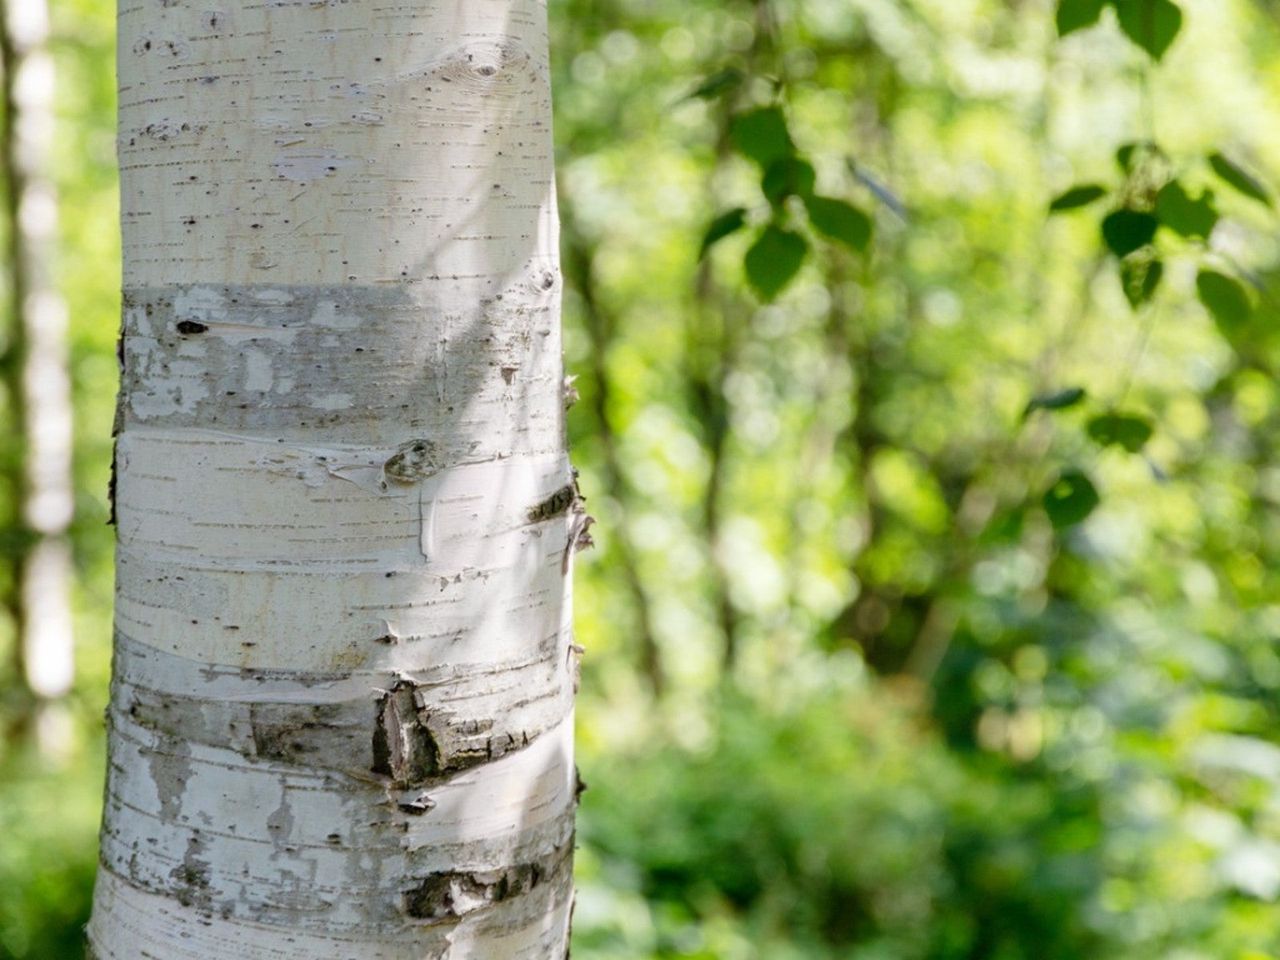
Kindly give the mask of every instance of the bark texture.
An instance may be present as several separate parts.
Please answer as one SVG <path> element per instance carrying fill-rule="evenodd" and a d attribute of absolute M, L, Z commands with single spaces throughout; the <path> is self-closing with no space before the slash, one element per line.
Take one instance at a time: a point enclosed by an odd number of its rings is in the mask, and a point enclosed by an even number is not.
<path fill-rule="evenodd" d="M 539 0 L 227 0 L 120 0 L 120 151 L 125 278 L 114 507 L 118 530 L 116 639 L 106 802 L 90 949 L 100 960 L 266 958 L 285 960 L 556 960 L 566 954 L 576 782 L 572 762 L 573 641 L 569 616 L 572 556 L 584 522 L 565 448 L 556 227 L 544 4 Z"/>

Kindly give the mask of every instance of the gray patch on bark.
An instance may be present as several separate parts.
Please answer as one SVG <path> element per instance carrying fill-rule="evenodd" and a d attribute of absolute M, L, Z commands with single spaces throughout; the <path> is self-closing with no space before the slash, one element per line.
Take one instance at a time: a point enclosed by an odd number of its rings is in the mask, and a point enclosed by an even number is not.
<path fill-rule="evenodd" d="M 273 843 L 278 850 L 284 847 L 293 830 L 294 822 L 294 816 L 289 801 L 287 785 L 282 782 L 281 801 L 279 806 L 267 818 L 267 828 L 270 832 Z"/>
<path fill-rule="evenodd" d="M 161 735 L 156 749 L 147 753 L 147 760 L 151 777 L 155 785 L 160 803 L 161 813 L 165 820 L 172 821 L 176 819 L 182 807 L 182 796 L 193 771 L 189 760 L 191 753 L 190 747 L 185 740 L 177 736 Z"/>
<path fill-rule="evenodd" d="M 253 703 L 249 705 L 251 731 L 255 756 L 261 759 L 296 765 L 305 764 L 314 765 L 318 757 L 325 757 L 325 765 L 352 765 L 361 752 L 361 738 L 350 709 L 341 704 L 323 704 L 301 705 L 265 703 Z"/>
<path fill-rule="evenodd" d="M 541 262 L 531 262 L 496 294 L 465 310 L 448 309 L 412 287 L 302 286 L 257 284 L 150 287 L 125 290 L 121 348 L 126 423 L 191 427 L 232 432 L 264 432 L 281 437 L 312 437 L 319 426 L 331 443 L 396 444 L 410 436 L 451 438 L 432 454 L 435 471 L 475 455 L 486 457 L 559 450 L 563 401 L 554 293 L 542 283 L 551 274 Z M 487 419 L 470 413 L 484 408 L 505 409 L 524 420 L 517 450 L 495 449 Z M 494 368 L 523 371 L 510 383 L 491 374 Z"/>

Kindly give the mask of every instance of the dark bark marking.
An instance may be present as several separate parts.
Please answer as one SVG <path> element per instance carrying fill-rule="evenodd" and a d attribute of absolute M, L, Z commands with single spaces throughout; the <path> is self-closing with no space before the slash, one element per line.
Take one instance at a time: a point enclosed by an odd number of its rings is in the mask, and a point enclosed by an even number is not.
<path fill-rule="evenodd" d="M 410 815 L 419 816 L 428 812 L 436 806 L 436 802 L 425 793 L 420 793 L 415 796 L 410 796 L 399 801 L 397 805 L 399 810 Z"/>
<path fill-rule="evenodd" d="M 401 483 L 412 483 L 430 476 L 438 471 L 436 446 L 432 441 L 424 439 L 415 439 L 404 444 L 384 463 L 384 471 L 387 477 Z"/>
<path fill-rule="evenodd" d="M 542 522 L 563 514 L 571 508 L 580 498 L 575 477 L 574 481 L 558 489 L 549 497 L 530 508 L 527 512 L 528 520 L 533 523 Z"/>
<path fill-rule="evenodd" d="M 435 921 L 456 919 L 486 907 L 531 892 L 544 882 L 553 878 L 572 861 L 573 841 L 572 835 L 569 840 L 542 857 L 500 869 L 485 871 L 442 871 L 425 876 L 404 895 L 403 908 L 405 914 L 414 919 Z"/>
<path fill-rule="evenodd" d="M 118 475 L 118 440 L 113 440 L 107 495 L 108 499 L 109 514 L 106 524 L 114 527 L 117 523 L 117 508 L 116 503 Z"/>
<path fill-rule="evenodd" d="M 169 876 L 174 882 L 173 895 L 182 906 L 193 907 L 206 912 L 212 912 L 212 895 L 210 889 L 209 872 L 210 868 L 208 862 L 199 858 L 198 854 L 202 851 L 202 843 L 198 837 L 194 836 L 188 840 L 187 849 L 182 862 L 170 872 Z"/>

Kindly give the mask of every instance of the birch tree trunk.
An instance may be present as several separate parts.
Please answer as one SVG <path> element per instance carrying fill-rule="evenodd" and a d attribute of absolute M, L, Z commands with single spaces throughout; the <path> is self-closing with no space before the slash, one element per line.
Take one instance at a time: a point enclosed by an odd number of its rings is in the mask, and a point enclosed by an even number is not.
<path fill-rule="evenodd" d="M 99 960 L 373 960 L 556 960 L 566 954 L 576 782 L 572 761 L 573 645 L 569 618 L 571 557 L 584 520 L 565 449 L 545 0 L 121 0 L 119 46 L 124 297 L 115 494 L 118 533 L 116 630 L 108 783 L 89 949 Z"/>

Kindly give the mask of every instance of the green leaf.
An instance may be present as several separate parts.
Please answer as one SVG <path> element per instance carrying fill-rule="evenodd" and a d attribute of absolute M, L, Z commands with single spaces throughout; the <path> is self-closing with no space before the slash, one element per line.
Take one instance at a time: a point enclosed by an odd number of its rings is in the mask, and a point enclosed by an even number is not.
<path fill-rule="evenodd" d="M 802 236 L 770 224 L 763 231 L 745 255 L 744 264 L 748 281 L 762 301 L 769 302 L 775 299 L 797 274 L 808 252 L 808 244 Z"/>
<path fill-rule="evenodd" d="M 1131 453 L 1140 452 L 1155 431 L 1149 420 L 1138 415 L 1129 414 L 1109 413 L 1094 417 L 1088 423 L 1086 429 L 1089 436 L 1101 446 L 1119 446 Z"/>
<path fill-rule="evenodd" d="M 819 232 L 857 251 L 865 250 L 871 239 L 873 228 L 871 218 L 858 208 L 842 200 L 817 196 L 808 196 L 803 199 L 812 225 Z"/>
<path fill-rule="evenodd" d="M 1084 387 L 1075 386 L 1044 394 L 1033 396 L 1028 402 L 1023 414 L 1024 419 L 1036 410 L 1061 410 L 1077 405 L 1086 397 L 1086 391 Z"/>
<path fill-rule="evenodd" d="M 1106 0 L 1059 0 L 1056 15 L 1056 23 L 1059 36 L 1065 36 L 1073 32 L 1090 26 L 1097 22 Z"/>
<path fill-rule="evenodd" d="M 1105 187 L 1093 184 L 1075 186 L 1056 197 L 1049 205 L 1049 212 L 1054 213 L 1072 210 L 1086 206 L 1105 196 L 1108 192 Z"/>
<path fill-rule="evenodd" d="M 1207 238 L 1218 221 L 1219 215 L 1213 202 L 1212 191 L 1205 191 L 1197 198 L 1191 197 L 1177 180 L 1167 183 L 1156 196 L 1156 213 L 1162 224 L 1184 237 Z"/>
<path fill-rule="evenodd" d="M 1174 41 L 1181 29 L 1183 18 L 1182 10 L 1171 0 L 1111 0 L 1116 10 L 1121 28 L 1128 37 L 1157 61 L 1161 59 Z"/>
<path fill-rule="evenodd" d="M 1107 247 L 1118 257 L 1122 258 L 1150 243 L 1154 238 L 1159 222 L 1153 215 L 1128 209 L 1122 209 L 1109 214 L 1102 222 L 1102 234 Z"/>
<path fill-rule="evenodd" d="M 1026 517 L 1026 508 L 1020 505 L 1005 511 L 998 511 L 992 514 L 991 518 L 979 534 L 978 542 L 985 545 L 1006 544 L 1021 541 Z"/>
<path fill-rule="evenodd" d="M 779 107 L 764 107 L 736 116 L 731 123 L 730 137 L 737 150 L 766 169 L 775 161 L 793 154 L 794 146 L 788 131 L 783 113 Z"/>
<path fill-rule="evenodd" d="M 1143 145 L 1135 142 L 1130 142 L 1123 145 L 1116 150 L 1115 157 L 1117 163 L 1126 174 L 1132 170 L 1134 155 Z"/>
<path fill-rule="evenodd" d="M 739 207 L 725 212 L 717 216 L 708 227 L 704 235 L 699 252 L 699 261 L 703 258 L 711 246 L 740 229 L 745 223 L 747 209 Z"/>
<path fill-rule="evenodd" d="M 816 182 L 816 174 L 811 164 L 797 157 L 783 157 L 770 165 L 762 177 L 762 190 L 768 200 L 775 206 L 791 195 L 806 197 L 812 195 Z"/>
<path fill-rule="evenodd" d="M 1062 529 L 1081 523 L 1100 504 L 1100 498 L 1092 482 L 1083 472 L 1073 468 L 1064 470 L 1042 498 L 1043 507 L 1055 529 Z"/>
<path fill-rule="evenodd" d="M 1147 257 L 1127 257 L 1120 262 L 1120 275 L 1123 291 L 1132 308 L 1136 309 L 1150 300 L 1158 287 L 1163 275 L 1163 263 L 1158 259 Z"/>
<path fill-rule="evenodd" d="M 1269 193 L 1260 181 L 1222 154 L 1215 152 L 1207 158 L 1213 170 L 1221 179 L 1241 193 L 1266 205 L 1271 207 L 1272 201 Z"/>
<path fill-rule="evenodd" d="M 685 99 L 703 99 L 710 100 L 739 86 L 744 78 L 742 71 L 731 67 L 720 70 L 706 77 Z"/>
<path fill-rule="evenodd" d="M 1154 142 L 1149 140 L 1126 142 L 1115 151 L 1115 161 L 1126 174 L 1131 174 L 1145 161 L 1152 159 L 1166 159 L 1164 151 Z"/>
<path fill-rule="evenodd" d="M 1197 291 L 1199 298 L 1213 318 L 1220 332 L 1229 340 L 1234 341 L 1247 329 L 1253 313 L 1253 308 L 1244 287 L 1234 279 L 1212 270 L 1201 270 L 1197 277 Z"/>

